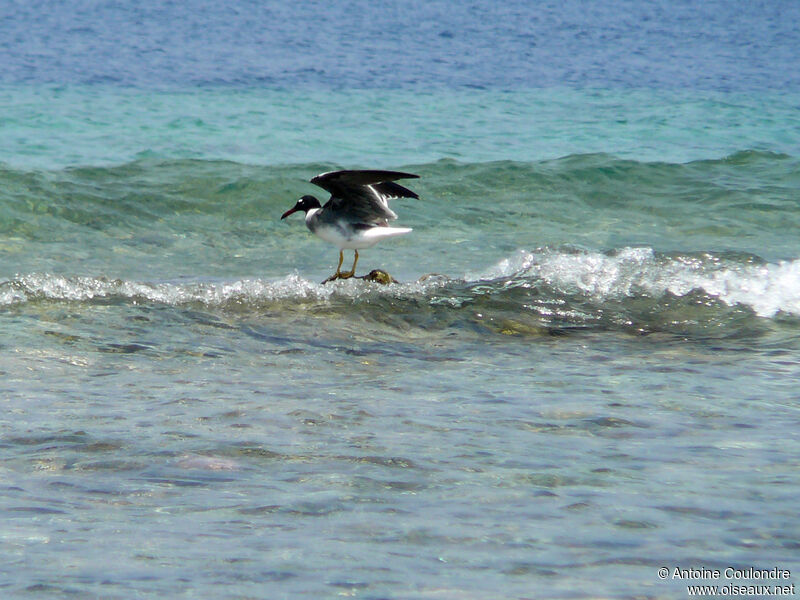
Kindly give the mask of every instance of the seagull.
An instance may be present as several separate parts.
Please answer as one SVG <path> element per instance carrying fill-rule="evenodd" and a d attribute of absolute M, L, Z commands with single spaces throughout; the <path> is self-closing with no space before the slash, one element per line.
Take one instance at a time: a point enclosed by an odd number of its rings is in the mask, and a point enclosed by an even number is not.
<path fill-rule="evenodd" d="M 294 207 L 284 213 L 281 220 L 298 211 L 304 211 L 306 225 L 311 232 L 340 249 L 336 272 L 322 283 L 338 279 L 347 279 L 354 276 L 359 256 L 358 250 L 371 247 L 383 239 L 409 233 L 413 229 L 388 226 L 388 222 L 398 217 L 388 206 L 388 200 L 399 198 L 420 198 L 416 193 L 394 182 L 399 179 L 419 178 L 418 175 L 400 172 L 377 170 L 343 170 L 323 173 L 312 178 L 310 182 L 322 188 L 332 195 L 323 207 L 319 200 L 311 195 L 305 195 L 297 201 Z M 353 268 L 347 272 L 341 272 L 344 249 L 354 249 Z"/>

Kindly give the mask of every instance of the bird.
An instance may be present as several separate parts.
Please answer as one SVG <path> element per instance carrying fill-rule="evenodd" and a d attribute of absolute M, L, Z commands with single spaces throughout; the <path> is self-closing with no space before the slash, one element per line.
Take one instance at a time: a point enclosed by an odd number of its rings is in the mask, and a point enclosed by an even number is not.
<path fill-rule="evenodd" d="M 383 239 L 410 233 L 412 228 L 390 227 L 388 223 L 398 217 L 389 207 L 388 200 L 400 198 L 420 198 L 416 193 L 394 182 L 400 179 L 416 179 L 418 175 L 403 172 L 380 170 L 340 170 L 319 174 L 311 179 L 310 183 L 317 185 L 331 194 L 330 198 L 323 206 L 314 195 L 303 195 L 295 205 L 281 216 L 281 220 L 298 211 L 304 211 L 306 227 L 316 235 L 339 248 L 339 261 L 335 273 L 326 279 L 322 284 L 338 279 L 347 279 L 354 277 L 359 256 L 358 250 L 371 247 Z M 354 261 L 351 271 L 341 272 L 345 249 L 354 249 Z"/>

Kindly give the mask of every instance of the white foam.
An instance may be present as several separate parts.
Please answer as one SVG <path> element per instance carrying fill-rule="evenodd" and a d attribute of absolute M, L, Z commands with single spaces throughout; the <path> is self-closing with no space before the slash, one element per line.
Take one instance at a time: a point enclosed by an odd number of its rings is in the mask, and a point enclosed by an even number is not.
<path fill-rule="evenodd" d="M 293 274 L 277 280 L 244 279 L 227 282 L 162 283 L 140 282 L 99 277 L 72 276 L 44 273 L 34 273 L 16 277 L 11 281 L 0 282 L 0 306 L 8 306 L 38 300 L 81 302 L 118 298 L 132 303 L 149 302 L 171 305 L 183 305 L 197 303 L 209 306 L 255 305 L 284 300 L 309 301 L 326 301 L 336 297 L 354 300 L 365 297 L 386 294 L 398 297 L 406 297 L 422 293 L 433 288 L 444 285 L 443 280 L 434 278 L 429 281 L 386 286 L 357 279 L 342 280 L 323 285 Z"/>
<path fill-rule="evenodd" d="M 332 292 L 294 274 L 276 281 L 268 281 L 257 279 L 247 279 L 230 282 L 204 282 L 180 284 L 172 283 L 152 283 L 110 279 L 102 277 L 68 276 L 45 273 L 32 273 L 0 284 L 0 305 L 10 305 L 40 299 L 80 302 L 108 298 L 121 298 L 136 302 L 142 301 L 176 305 L 180 304 L 199 303 L 210 305 L 220 305 L 233 302 L 265 302 L 289 298 L 325 297 Z"/>
<path fill-rule="evenodd" d="M 731 306 L 738 304 L 749 306 L 759 316 L 772 317 L 781 312 L 800 316 L 800 259 L 763 264 L 744 263 L 711 255 L 670 257 L 657 255 L 651 248 L 624 248 L 612 254 L 595 252 L 542 249 L 533 252 L 521 251 L 516 255 L 504 260 L 488 271 L 479 275 L 479 279 L 489 279 L 522 277 L 541 281 L 564 293 L 581 293 L 599 300 L 615 300 L 644 294 L 657 297 L 670 293 L 680 297 L 698 290 Z"/>
<path fill-rule="evenodd" d="M 541 282 L 564 294 L 582 294 L 600 302 L 645 296 L 660 297 L 669 294 L 684 296 L 696 290 L 727 304 L 748 306 L 759 316 L 772 317 L 779 313 L 800 315 L 800 259 L 762 264 L 711 255 L 659 255 L 649 248 L 624 248 L 610 254 L 596 252 L 545 248 L 534 251 L 520 251 L 484 272 L 455 281 L 442 277 L 433 277 L 424 281 L 387 286 L 351 279 L 322 285 L 293 274 L 277 280 L 243 279 L 229 282 L 157 283 L 37 273 L 20 276 L 0 284 L 0 306 L 8 306 L 42 299 L 80 302 L 115 298 L 131 303 L 150 302 L 171 305 L 199 304 L 223 307 L 250 306 L 285 300 L 304 302 L 326 302 L 336 298 L 352 301 L 368 301 L 372 298 L 386 296 L 400 299 L 424 296 L 430 303 L 462 305 L 464 292 L 450 289 L 452 285 L 486 283 L 490 286 L 536 285 Z M 436 295 L 444 289 L 442 298 Z"/>

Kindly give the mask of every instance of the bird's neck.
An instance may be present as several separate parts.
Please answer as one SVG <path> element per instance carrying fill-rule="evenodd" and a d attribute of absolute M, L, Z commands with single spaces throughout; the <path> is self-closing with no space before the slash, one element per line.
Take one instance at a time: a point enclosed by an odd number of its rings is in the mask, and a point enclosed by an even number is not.
<path fill-rule="evenodd" d="M 310 208 L 305 214 L 305 221 L 307 228 L 311 228 L 313 223 L 316 221 L 316 217 L 317 213 L 322 209 L 320 208 Z"/>

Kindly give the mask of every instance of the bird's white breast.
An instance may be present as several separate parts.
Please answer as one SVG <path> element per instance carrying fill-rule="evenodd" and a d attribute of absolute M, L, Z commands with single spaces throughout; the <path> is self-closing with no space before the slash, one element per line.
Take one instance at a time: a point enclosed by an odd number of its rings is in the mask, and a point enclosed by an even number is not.
<path fill-rule="evenodd" d="M 306 214 L 305 222 L 309 230 L 322 239 L 341 249 L 360 249 L 372 247 L 385 237 L 390 237 L 410 232 L 412 230 L 405 228 L 397 228 L 378 226 L 365 229 L 354 229 L 350 224 L 340 221 L 329 223 L 323 220 L 313 218 L 320 209 L 310 209 Z"/>

